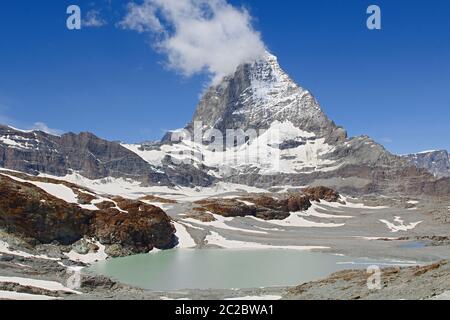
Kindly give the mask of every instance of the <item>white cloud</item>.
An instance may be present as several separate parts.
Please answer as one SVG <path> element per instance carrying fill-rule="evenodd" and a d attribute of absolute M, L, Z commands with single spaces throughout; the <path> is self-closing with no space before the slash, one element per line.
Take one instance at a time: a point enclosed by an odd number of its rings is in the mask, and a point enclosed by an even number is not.
<path fill-rule="evenodd" d="M 87 12 L 85 17 L 82 22 L 82 26 L 85 27 L 101 27 L 106 25 L 108 23 L 102 18 L 101 17 L 99 11 L 95 10 L 91 10 Z"/>
<path fill-rule="evenodd" d="M 265 46 L 259 33 L 253 29 L 251 22 L 252 18 L 245 9 L 233 7 L 224 0 L 144 0 L 141 4 L 129 3 L 127 14 L 119 24 L 120 27 L 142 33 L 147 32 L 154 36 L 154 45 L 158 50 L 167 55 L 167 62 L 169 67 L 187 76 L 202 72 L 208 72 L 216 83 L 223 77 L 233 73 L 241 63 L 250 62 L 263 55 L 265 51 Z"/>
<path fill-rule="evenodd" d="M 147 1 L 140 5 L 135 3 L 129 3 L 127 6 L 127 14 L 124 18 L 119 24 L 120 27 L 136 31 L 140 33 L 147 32 L 163 32 L 163 28 L 159 20 L 156 15 L 156 7 L 151 3 Z"/>
<path fill-rule="evenodd" d="M 56 129 L 49 128 L 45 123 L 41 122 L 37 122 L 29 129 L 32 130 L 40 131 L 53 135 L 59 135 L 63 134 L 63 131 Z"/>

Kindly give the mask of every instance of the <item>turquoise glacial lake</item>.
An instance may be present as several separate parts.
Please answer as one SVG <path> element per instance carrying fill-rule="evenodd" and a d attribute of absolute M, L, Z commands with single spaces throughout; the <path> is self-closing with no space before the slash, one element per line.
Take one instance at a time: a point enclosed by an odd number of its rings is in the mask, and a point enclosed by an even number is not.
<path fill-rule="evenodd" d="M 324 278 L 334 272 L 346 269 L 365 268 L 378 262 L 365 259 L 355 259 L 326 253 L 288 250 L 242 250 L 208 249 L 189 250 L 185 249 L 176 249 L 154 253 L 113 259 L 93 264 L 87 271 L 106 276 L 126 284 L 155 291 L 169 291 L 187 289 L 234 289 L 297 285 L 307 282 Z"/>

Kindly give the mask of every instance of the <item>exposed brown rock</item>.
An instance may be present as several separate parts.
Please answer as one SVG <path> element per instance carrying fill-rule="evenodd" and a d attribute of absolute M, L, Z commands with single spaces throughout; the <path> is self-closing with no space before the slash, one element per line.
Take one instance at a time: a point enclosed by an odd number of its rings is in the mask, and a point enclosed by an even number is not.
<path fill-rule="evenodd" d="M 33 245 L 51 243 L 56 241 L 64 245 L 71 245 L 85 236 L 97 238 L 103 245 L 117 244 L 127 248 L 132 252 L 136 253 L 147 252 L 154 247 L 163 249 L 173 246 L 175 230 L 170 219 L 160 208 L 137 201 L 120 198 L 115 199 L 122 212 L 114 208 L 115 203 L 106 201 L 98 204 L 99 210 L 94 211 L 82 209 L 76 204 L 70 204 L 49 194 L 30 183 L 20 182 L 0 174 L 0 227 L 11 233 L 21 236 L 24 240 Z"/>
<path fill-rule="evenodd" d="M 256 208 L 248 206 L 241 202 L 237 200 L 231 199 L 212 199 L 210 200 L 206 200 L 197 202 L 196 204 L 200 204 L 203 208 L 212 213 L 226 217 L 236 217 L 251 216 L 255 216 L 256 212 Z"/>
<path fill-rule="evenodd" d="M 118 207 L 122 210 L 127 211 L 131 213 L 139 212 L 140 211 L 140 207 L 144 205 L 145 204 L 137 200 L 126 199 L 121 197 L 116 197 L 112 200 L 116 202 Z"/>
<path fill-rule="evenodd" d="M 296 193 L 281 195 L 278 199 L 271 196 L 263 195 L 249 196 L 244 198 L 232 199 L 208 199 L 196 202 L 196 204 L 201 206 L 202 210 L 226 217 L 237 217 L 252 216 L 266 220 L 282 220 L 288 218 L 291 212 L 304 211 L 308 209 L 311 205 L 311 203 L 308 196 Z M 251 205 L 246 203 L 251 203 Z"/>
<path fill-rule="evenodd" d="M 0 168 L 0 173 L 4 173 L 4 175 L 13 176 L 21 179 L 24 180 L 30 181 L 37 182 L 49 183 L 59 185 L 63 185 L 71 189 L 78 195 L 81 193 L 87 193 L 91 192 L 87 189 L 78 185 L 62 180 L 45 177 L 35 176 L 19 172 L 10 171 L 2 172 Z M 96 198 L 95 196 L 94 199 Z"/>
<path fill-rule="evenodd" d="M 97 197 L 93 195 L 83 192 L 79 191 L 81 192 L 78 192 L 78 203 L 83 204 L 91 204 L 92 201 L 96 199 L 97 199 Z"/>
<path fill-rule="evenodd" d="M 433 270 L 439 269 L 442 265 L 444 263 L 436 263 L 434 264 L 429 265 L 425 266 L 416 268 L 418 269 L 414 272 L 414 276 L 419 276 L 424 274 Z"/>
<path fill-rule="evenodd" d="M 198 220 L 202 222 L 212 222 L 216 220 L 212 214 L 208 213 L 208 212 L 205 208 L 201 207 L 195 207 L 197 208 L 193 208 L 191 212 L 187 213 L 185 217 L 188 218 L 190 218 Z"/>
<path fill-rule="evenodd" d="M 293 195 L 289 195 L 287 199 L 287 207 L 289 212 L 305 211 L 309 209 L 311 207 L 311 203 L 309 197 L 303 195 L 295 194 Z"/>
<path fill-rule="evenodd" d="M 101 243 L 109 245 L 114 244 L 119 244 L 128 249 L 136 253 L 141 253 L 150 251 L 155 247 L 161 249 L 166 249 L 173 246 L 175 229 L 171 223 L 170 218 L 159 208 L 153 206 L 142 204 L 137 211 L 122 212 L 116 211 L 115 213 L 100 211 L 96 214 L 94 221 L 94 232 Z"/>
<path fill-rule="evenodd" d="M 5 229 L 7 232 L 21 235 L 29 240 L 44 243 L 50 243 L 53 241 L 57 241 L 63 244 L 70 244 L 78 240 L 88 233 L 93 217 L 93 212 L 88 210 L 84 210 L 74 204 L 69 204 L 48 194 L 39 188 L 29 183 L 24 183 L 16 181 L 6 176 L 0 175 L 0 227 Z"/>
<path fill-rule="evenodd" d="M 320 186 L 316 187 L 310 187 L 303 190 L 304 193 L 309 196 L 311 200 L 316 201 L 325 200 L 323 201 L 332 202 L 338 202 L 340 198 L 340 197 L 339 193 L 332 189 L 326 187 Z"/>
<path fill-rule="evenodd" d="M 177 202 L 178 201 L 163 198 L 151 195 L 147 195 L 147 196 L 140 198 L 140 200 L 154 202 L 168 204 L 176 204 Z"/>
<path fill-rule="evenodd" d="M 114 202 L 110 201 L 103 201 L 103 202 L 95 204 L 96 207 L 102 210 L 110 209 L 111 208 L 115 208 L 116 206 L 116 204 Z"/>

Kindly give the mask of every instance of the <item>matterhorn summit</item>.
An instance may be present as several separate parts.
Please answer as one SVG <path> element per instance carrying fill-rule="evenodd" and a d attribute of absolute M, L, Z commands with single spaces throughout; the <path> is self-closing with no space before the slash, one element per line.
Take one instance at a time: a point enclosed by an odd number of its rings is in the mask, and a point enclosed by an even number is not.
<path fill-rule="evenodd" d="M 345 138 L 345 132 L 337 127 L 322 111 L 318 103 L 311 93 L 297 85 L 279 65 L 277 57 L 267 51 L 262 57 L 251 63 L 246 63 L 239 66 L 233 75 L 227 76 L 219 84 L 209 88 L 200 101 L 192 121 L 188 127 L 192 127 L 194 122 L 202 122 L 206 127 L 218 129 L 222 131 L 229 129 L 268 129 L 274 121 L 282 122 L 289 121 L 298 128 L 315 134 L 322 137 L 335 135 L 334 139 Z"/>

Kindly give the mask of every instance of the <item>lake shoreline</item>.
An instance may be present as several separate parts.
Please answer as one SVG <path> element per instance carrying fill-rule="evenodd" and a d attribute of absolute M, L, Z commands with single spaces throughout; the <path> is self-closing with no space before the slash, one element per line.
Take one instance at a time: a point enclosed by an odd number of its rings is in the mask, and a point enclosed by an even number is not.
<path fill-rule="evenodd" d="M 339 295 L 333 297 L 334 292 L 340 290 L 350 298 L 358 297 L 355 293 L 365 289 L 353 282 L 344 282 L 330 285 L 336 277 L 336 273 L 326 275 L 318 280 L 305 282 L 302 286 L 307 286 L 310 291 L 299 295 L 291 294 L 301 282 L 291 286 L 277 286 L 261 288 L 235 289 L 198 289 L 155 291 L 147 290 L 121 283 L 109 277 L 94 275 L 84 269 L 81 273 L 81 287 L 77 290 L 82 294 L 75 294 L 71 292 L 61 291 L 54 292 L 41 287 L 38 291 L 44 297 L 73 300 L 206 300 L 247 299 L 245 298 L 262 299 L 268 298 L 279 299 L 340 299 Z M 7 277 L 37 278 L 46 281 L 55 281 L 66 285 L 68 277 L 67 268 L 64 262 L 33 257 L 24 257 L 12 255 L 7 256 L 3 254 L 0 259 L 1 275 Z M 427 299 L 444 293 L 442 285 L 433 285 L 435 281 L 442 281 L 446 277 L 434 278 L 426 273 L 424 275 L 429 283 L 428 289 L 418 290 L 416 295 L 411 295 L 411 299 Z M 434 264 L 427 264 L 421 267 L 412 267 L 396 268 L 399 281 L 413 283 L 418 279 L 411 270 L 428 266 Z M 351 271 L 355 268 L 346 269 L 338 272 L 344 279 L 349 274 L 356 272 L 355 279 L 359 279 L 365 274 L 364 270 Z M 31 290 L 28 286 L 17 286 L 13 288 L 9 287 L 8 290 L 14 291 L 25 294 Z M 400 294 L 389 293 L 382 297 L 386 299 L 401 299 Z M 328 283 L 328 288 L 320 289 L 324 283 Z M 445 262 L 444 266 L 448 272 L 448 263 Z M 384 268 L 381 270 L 390 270 L 393 268 Z M 68 268 L 76 268 L 74 265 Z M 421 279 L 419 283 L 426 280 Z M 36 289 L 31 291 L 36 293 Z"/>
<path fill-rule="evenodd" d="M 153 253 L 99 261 L 84 269 L 84 273 L 111 278 L 118 282 L 145 290 L 169 292 L 184 290 L 239 290 L 253 288 L 289 287 L 302 283 L 320 280 L 336 272 L 351 268 L 356 269 L 366 269 L 370 266 L 387 267 L 403 267 L 424 265 L 430 262 L 393 259 L 376 259 L 361 257 L 356 258 L 339 254 L 334 254 L 321 250 L 269 249 L 221 249 L 175 249 Z"/>

